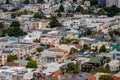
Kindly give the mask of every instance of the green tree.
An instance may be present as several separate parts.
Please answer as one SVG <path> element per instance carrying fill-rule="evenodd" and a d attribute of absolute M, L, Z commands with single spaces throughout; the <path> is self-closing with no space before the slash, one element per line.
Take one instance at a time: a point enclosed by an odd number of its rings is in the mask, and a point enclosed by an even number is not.
<path fill-rule="evenodd" d="M 83 7 L 79 6 L 78 6 L 75 11 L 76 12 L 83 12 Z"/>
<path fill-rule="evenodd" d="M 9 36 L 15 36 L 16 37 L 26 35 L 27 33 L 23 31 L 20 27 L 9 27 L 6 31 Z"/>
<path fill-rule="evenodd" d="M 99 50 L 100 53 L 105 52 L 106 52 L 106 48 L 105 45 L 102 45 L 100 49 Z"/>
<path fill-rule="evenodd" d="M 67 44 L 71 43 L 76 39 L 69 39 L 68 38 L 61 40 L 60 44 L 61 43 L 62 44 Z"/>
<path fill-rule="evenodd" d="M 85 32 L 86 35 L 92 35 L 92 31 L 90 29 L 86 29 Z"/>
<path fill-rule="evenodd" d="M 25 59 L 29 61 L 32 60 L 30 56 L 29 56 Z"/>
<path fill-rule="evenodd" d="M 101 75 L 99 78 L 99 80 L 114 80 L 114 78 L 110 75 Z"/>
<path fill-rule="evenodd" d="M 31 2 L 29 0 L 25 0 L 24 3 L 25 4 L 29 4 Z"/>
<path fill-rule="evenodd" d="M 37 39 L 37 38 L 32 41 L 35 42 L 40 43 L 40 39 Z"/>
<path fill-rule="evenodd" d="M 42 52 L 43 50 L 44 49 L 40 47 L 35 50 L 38 52 Z"/>
<path fill-rule="evenodd" d="M 26 67 L 29 68 L 37 68 L 37 61 L 33 60 L 29 60 L 31 61 L 28 61 Z"/>
<path fill-rule="evenodd" d="M 11 13 L 11 17 L 14 18 L 18 16 L 18 14 L 16 13 Z"/>
<path fill-rule="evenodd" d="M 20 25 L 19 21 L 13 21 L 10 26 L 13 27 L 20 27 Z"/>
<path fill-rule="evenodd" d="M 33 17 L 34 18 L 40 18 L 41 19 L 46 17 L 44 16 L 43 15 L 39 13 L 35 13 Z"/>
<path fill-rule="evenodd" d="M 10 26 L 10 28 L 9 26 L 6 30 L 6 33 L 10 36 L 15 36 L 16 37 L 26 35 L 27 33 L 23 31 L 20 27 L 20 23 L 17 21 L 13 21 Z"/>
<path fill-rule="evenodd" d="M 24 15 L 28 14 L 27 10 L 22 10 L 24 11 L 20 11 L 18 14 L 18 16 Z"/>
<path fill-rule="evenodd" d="M 106 8 L 105 9 L 108 14 L 106 14 L 110 17 L 111 17 L 119 13 L 120 11 L 120 9 L 114 5 L 113 6 Z"/>
<path fill-rule="evenodd" d="M 60 70 L 62 74 L 65 74 L 66 72 L 66 65 L 65 67 L 64 65 L 60 67 Z"/>
<path fill-rule="evenodd" d="M 68 63 L 67 66 L 67 73 L 74 73 L 76 68 L 76 65 L 72 62 L 70 63 Z"/>
<path fill-rule="evenodd" d="M 79 51 L 75 48 L 71 48 L 70 53 L 71 54 L 77 53 Z"/>
<path fill-rule="evenodd" d="M 110 69 L 109 64 L 106 64 L 105 68 L 110 74 Z"/>
<path fill-rule="evenodd" d="M 59 10 L 60 12 L 64 12 L 64 6 L 62 5 L 60 5 Z"/>
<path fill-rule="evenodd" d="M 51 28 L 62 26 L 62 25 L 57 19 L 54 15 L 51 19 L 50 23 L 49 24 Z"/>
<path fill-rule="evenodd" d="M 37 3 L 44 3 L 46 1 L 42 0 L 37 0 Z"/>
<path fill-rule="evenodd" d="M 91 48 L 86 44 L 84 44 L 83 47 L 83 49 L 87 50 Z"/>
<path fill-rule="evenodd" d="M 4 28 L 5 26 L 4 27 L 3 23 L 0 23 L 0 29 Z"/>
<path fill-rule="evenodd" d="M 7 62 L 12 62 L 13 60 L 17 60 L 17 56 L 15 55 L 8 55 L 7 58 Z"/>
<path fill-rule="evenodd" d="M 110 58 L 106 58 L 106 63 L 108 63 L 112 60 Z"/>
<path fill-rule="evenodd" d="M 78 74 L 80 73 L 80 67 L 81 61 L 77 61 L 76 64 L 76 66 L 75 73 Z"/>
<path fill-rule="evenodd" d="M 9 0 L 6 0 L 5 4 L 10 4 Z"/>
<path fill-rule="evenodd" d="M 109 73 L 110 73 L 109 69 L 107 69 L 103 67 L 99 67 L 97 71 L 98 72 Z"/>
<path fill-rule="evenodd" d="M 105 10 L 102 8 L 100 8 L 98 12 L 99 15 L 105 15 Z"/>

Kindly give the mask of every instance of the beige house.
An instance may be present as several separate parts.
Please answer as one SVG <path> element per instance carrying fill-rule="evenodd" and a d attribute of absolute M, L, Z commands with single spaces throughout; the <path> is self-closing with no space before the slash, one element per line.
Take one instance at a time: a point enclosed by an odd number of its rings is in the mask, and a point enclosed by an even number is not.
<path fill-rule="evenodd" d="M 32 25 L 35 30 L 39 30 L 44 29 L 48 26 L 49 21 L 47 20 L 39 20 L 37 21 L 33 21 L 29 23 L 32 24 Z"/>
<path fill-rule="evenodd" d="M 109 42 L 98 42 L 91 45 L 91 50 L 95 50 L 97 48 L 98 51 L 101 47 L 101 46 L 106 45 L 104 46 L 108 49 L 110 49 L 110 47 L 108 43 Z"/>
<path fill-rule="evenodd" d="M 51 46 L 55 46 L 53 47 L 58 46 L 59 46 L 60 42 L 61 36 L 57 36 L 47 35 L 41 35 L 40 40 L 42 44 L 46 44 Z"/>
<path fill-rule="evenodd" d="M 2 54 L 1 52 L 0 57 L 0 64 L 4 65 L 7 61 L 7 54 Z"/>
<path fill-rule="evenodd" d="M 11 13 L 7 12 L 0 11 L 0 19 L 11 19 Z"/>

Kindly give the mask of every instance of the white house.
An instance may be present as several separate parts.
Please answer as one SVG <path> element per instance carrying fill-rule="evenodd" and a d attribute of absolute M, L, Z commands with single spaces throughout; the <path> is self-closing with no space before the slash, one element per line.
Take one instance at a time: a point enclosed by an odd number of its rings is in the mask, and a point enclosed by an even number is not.
<path fill-rule="evenodd" d="M 118 60 L 111 60 L 110 64 L 109 62 L 110 70 L 111 71 L 115 71 L 119 70 L 120 65 L 120 61 Z"/>

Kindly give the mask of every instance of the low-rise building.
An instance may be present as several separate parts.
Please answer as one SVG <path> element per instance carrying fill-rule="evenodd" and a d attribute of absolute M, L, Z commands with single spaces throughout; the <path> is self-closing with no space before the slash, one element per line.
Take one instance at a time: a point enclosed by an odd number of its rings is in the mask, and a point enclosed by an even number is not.
<path fill-rule="evenodd" d="M 111 60 L 110 64 L 109 62 L 110 71 L 118 71 L 120 66 L 120 61 L 118 60 Z"/>

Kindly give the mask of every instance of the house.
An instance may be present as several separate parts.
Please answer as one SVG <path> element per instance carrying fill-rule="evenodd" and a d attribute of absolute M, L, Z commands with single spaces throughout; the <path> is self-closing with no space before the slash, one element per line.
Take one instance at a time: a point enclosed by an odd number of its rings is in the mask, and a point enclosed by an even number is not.
<path fill-rule="evenodd" d="M 66 55 L 68 55 L 67 51 L 60 49 L 54 49 L 50 50 L 43 50 L 45 51 L 41 52 L 41 56 L 44 62 L 65 62 L 67 60 Z"/>
<path fill-rule="evenodd" d="M 31 31 L 33 32 L 29 32 L 26 36 L 23 37 L 25 38 L 20 39 L 20 42 L 25 43 L 33 43 L 34 40 L 37 39 L 39 40 L 40 36 L 42 33 L 41 31 Z"/>
<path fill-rule="evenodd" d="M 42 5 L 40 6 L 42 10 L 49 9 L 50 8 L 50 4 L 48 3 L 42 3 L 44 4 L 40 4 Z"/>
<path fill-rule="evenodd" d="M 91 45 L 91 50 L 95 50 L 97 48 L 98 51 L 101 47 L 101 46 L 106 45 L 104 46 L 108 49 L 110 49 L 110 47 L 108 43 L 109 42 L 98 42 Z"/>
<path fill-rule="evenodd" d="M 61 38 L 61 36 L 51 35 L 44 35 L 44 34 L 40 36 L 40 40 L 42 44 L 49 45 L 53 45 L 55 48 L 55 46 L 59 46 Z"/>
<path fill-rule="evenodd" d="M 82 64 L 81 67 L 81 71 L 84 72 L 90 72 L 94 70 L 95 68 L 93 65 L 86 62 Z"/>
<path fill-rule="evenodd" d="M 87 77 L 92 75 L 88 73 L 83 73 L 81 74 L 69 74 L 62 77 L 61 80 L 87 80 Z"/>
<path fill-rule="evenodd" d="M 110 68 L 110 71 L 118 71 L 120 66 L 120 61 L 118 60 L 110 60 L 112 61 L 108 63 Z"/>
<path fill-rule="evenodd" d="M 100 66 L 102 66 L 105 62 L 103 58 L 101 57 L 91 57 L 88 62 L 83 63 L 81 66 L 81 71 L 84 72 L 90 72 L 95 70 Z"/>
<path fill-rule="evenodd" d="M 0 11 L 0 19 L 11 19 L 11 13 L 7 12 Z"/>
<path fill-rule="evenodd" d="M 3 65 L 7 62 L 7 55 L 10 55 L 8 54 L 0 53 L 0 64 Z"/>
<path fill-rule="evenodd" d="M 87 79 L 88 80 L 96 80 L 96 77 L 92 76 L 88 76 Z"/>
<path fill-rule="evenodd" d="M 24 67 L 20 67 L 16 66 L 18 67 L 13 66 L 15 67 L 4 66 L 0 68 L 0 80 L 29 80 L 33 78 L 33 74 L 35 70 L 36 69 L 27 69 Z"/>
<path fill-rule="evenodd" d="M 80 37 L 82 38 L 78 39 L 79 41 L 79 45 L 82 46 L 85 44 L 86 44 L 90 45 L 95 43 L 95 39 L 93 39 L 89 37 Z"/>
<path fill-rule="evenodd" d="M 36 43 L 30 44 L 32 43 L 13 43 L 5 46 L 6 48 L 4 49 L 11 50 L 14 55 L 17 55 L 18 59 L 25 59 L 27 57 L 25 56 L 35 52 L 37 47 L 38 47 L 38 44 Z"/>
<path fill-rule="evenodd" d="M 63 44 L 60 45 L 56 47 L 63 50 L 66 50 L 69 54 L 72 47 L 73 48 L 77 49 L 75 45 Z"/>
<path fill-rule="evenodd" d="M 61 74 L 59 70 L 59 68 L 63 65 L 65 64 L 63 63 L 61 63 L 61 64 L 53 62 L 54 63 L 49 63 L 43 66 L 44 68 L 44 69 L 41 73 L 45 75 L 44 79 L 45 78 L 44 80 L 47 79 L 56 80 L 60 80 Z"/>
<path fill-rule="evenodd" d="M 113 54 L 113 59 L 118 60 L 120 60 L 120 51 L 118 50 L 116 50 Z"/>
<path fill-rule="evenodd" d="M 24 10 L 30 11 L 35 13 L 39 12 L 39 7 L 41 6 L 37 6 L 29 4 L 30 5 L 25 5 L 23 9 Z"/>
<path fill-rule="evenodd" d="M 49 24 L 49 20 L 36 20 L 35 22 L 35 20 L 31 22 L 34 29 L 37 30 L 45 29 L 48 25 Z"/>
<path fill-rule="evenodd" d="M 26 66 L 28 61 L 26 60 L 14 60 L 13 62 L 23 66 Z"/>

